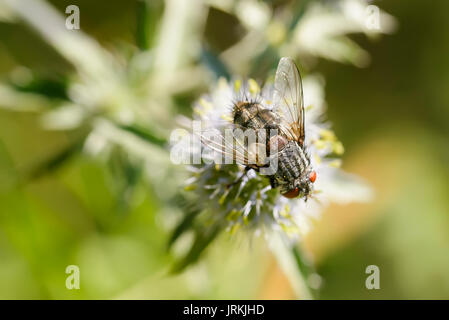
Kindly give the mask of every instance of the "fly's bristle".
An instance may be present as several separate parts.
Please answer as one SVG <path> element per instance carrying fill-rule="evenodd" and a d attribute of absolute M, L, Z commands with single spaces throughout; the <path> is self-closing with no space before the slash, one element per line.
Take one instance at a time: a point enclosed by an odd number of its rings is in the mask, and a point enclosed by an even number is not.
<path fill-rule="evenodd" d="M 253 104 L 257 104 L 256 103 L 260 104 L 262 100 L 262 97 L 261 92 L 257 92 L 254 96 L 249 93 L 249 85 L 247 82 L 243 83 L 237 95 L 235 103 L 241 101 Z"/>
<path fill-rule="evenodd" d="M 253 101 L 249 100 L 251 101 L 238 101 L 234 103 L 232 111 L 232 116 L 234 119 L 237 114 L 247 112 L 244 110 L 248 109 L 253 106 L 259 104 L 258 102 Z"/>

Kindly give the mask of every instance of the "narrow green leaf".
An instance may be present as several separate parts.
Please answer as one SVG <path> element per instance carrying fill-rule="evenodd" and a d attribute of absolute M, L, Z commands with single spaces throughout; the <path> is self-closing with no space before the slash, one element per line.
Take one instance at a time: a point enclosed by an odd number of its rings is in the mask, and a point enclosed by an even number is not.
<path fill-rule="evenodd" d="M 231 76 L 226 66 L 219 58 L 219 57 L 209 50 L 207 48 L 203 47 L 201 51 L 201 59 L 202 63 L 208 67 L 214 74 L 217 78 L 222 77 L 224 77 L 229 80 Z"/>
<path fill-rule="evenodd" d="M 186 231 L 192 228 L 194 220 L 195 217 L 199 214 L 199 210 L 187 210 L 187 213 L 185 213 L 184 217 L 172 233 L 169 239 L 167 247 L 170 249 L 175 241 Z"/>
<path fill-rule="evenodd" d="M 69 100 L 67 93 L 68 87 L 68 83 L 67 79 L 53 79 L 36 76 L 34 75 L 32 80 L 24 84 L 18 84 L 11 82 L 7 83 L 19 92 L 31 93 L 44 95 L 44 97 L 61 99 L 65 100 Z"/>
<path fill-rule="evenodd" d="M 82 136 L 66 146 L 59 151 L 55 154 L 51 156 L 45 161 L 37 165 L 25 174 L 25 180 L 30 180 L 37 179 L 45 175 L 49 174 L 53 172 L 67 162 L 72 157 L 80 152 L 87 136 L 88 135 L 84 134 Z"/>
<path fill-rule="evenodd" d="M 292 21 L 288 28 L 289 32 L 295 29 L 295 28 L 303 16 L 310 1 L 311 0 L 305 0 L 303 1 L 294 2 L 294 4 L 292 10 L 294 19 Z"/>
<path fill-rule="evenodd" d="M 206 229 L 203 228 L 195 230 L 195 239 L 193 244 L 186 256 L 174 264 L 173 268 L 171 270 L 172 273 L 178 273 L 184 270 L 185 268 L 198 260 L 200 256 L 207 247 L 216 237 L 223 228 L 218 224 L 216 224 Z"/>
<path fill-rule="evenodd" d="M 156 33 L 157 26 L 162 12 L 163 7 L 163 3 L 158 0 L 154 1 L 144 0 L 139 0 L 137 3 L 137 11 L 136 13 L 137 19 L 136 42 L 138 47 L 142 50 L 148 50 L 153 45 Z"/>
<path fill-rule="evenodd" d="M 121 129 L 129 132 L 153 144 L 158 146 L 163 147 L 166 145 L 167 141 L 163 138 L 159 136 L 152 133 L 151 130 L 135 124 L 131 125 L 124 125 L 118 124 L 117 126 Z"/>

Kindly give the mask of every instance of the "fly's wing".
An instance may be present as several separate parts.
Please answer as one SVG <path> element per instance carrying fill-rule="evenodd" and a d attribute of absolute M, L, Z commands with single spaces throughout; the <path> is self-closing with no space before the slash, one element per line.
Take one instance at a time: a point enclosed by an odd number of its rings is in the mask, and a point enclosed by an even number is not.
<path fill-rule="evenodd" d="M 220 159 L 221 163 L 228 164 L 236 163 L 239 164 L 252 167 L 259 167 L 265 165 L 267 161 L 266 151 L 266 147 L 264 143 L 259 143 L 260 139 L 248 139 L 247 133 L 239 129 L 229 127 L 224 130 L 219 130 L 215 128 L 204 130 L 197 134 L 199 137 L 202 143 L 208 150 L 213 152 L 215 161 L 216 160 Z"/>
<path fill-rule="evenodd" d="M 284 56 L 280 61 L 276 73 L 274 87 L 274 95 L 273 102 L 274 104 L 273 111 L 276 112 L 281 119 L 280 131 L 288 138 L 297 141 L 300 145 L 304 144 L 305 135 L 304 118 L 304 108 L 302 83 L 298 68 L 292 59 Z"/>

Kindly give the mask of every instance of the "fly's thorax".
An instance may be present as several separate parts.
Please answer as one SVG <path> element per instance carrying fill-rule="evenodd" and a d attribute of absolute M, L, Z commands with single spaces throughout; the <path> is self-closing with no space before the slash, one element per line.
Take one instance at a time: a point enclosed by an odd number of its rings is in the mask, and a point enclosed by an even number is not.
<path fill-rule="evenodd" d="M 236 126 L 245 129 L 253 129 L 257 130 L 262 129 L 272 129 L 278 127 L 278 122 L 277 118 L 275 114 L 269 110 L 262 107 L 259 103 L 255 102 L 241 102 L 243 101 L 235 103 L 233 110 L 233 121 Z"/>

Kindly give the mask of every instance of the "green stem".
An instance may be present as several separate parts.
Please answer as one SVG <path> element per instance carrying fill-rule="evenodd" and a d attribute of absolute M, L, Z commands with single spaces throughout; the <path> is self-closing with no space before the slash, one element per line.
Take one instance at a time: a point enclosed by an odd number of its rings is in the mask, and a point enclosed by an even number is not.
<path fill-rule="evenodd" d="M 289 245 L 278 233 L 274 233 L 270 238 L 270 247 L 279 265 L 288 279 L 291 285 L 297 299 L 312 300 L 313 296 L 312 292 L 307 283 L 305 276 L 305 270 L 301 271 L 301 266 L 298 254 L 299 252 L 296 247 Z"/>

